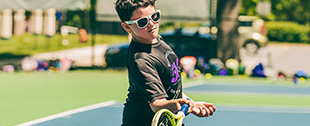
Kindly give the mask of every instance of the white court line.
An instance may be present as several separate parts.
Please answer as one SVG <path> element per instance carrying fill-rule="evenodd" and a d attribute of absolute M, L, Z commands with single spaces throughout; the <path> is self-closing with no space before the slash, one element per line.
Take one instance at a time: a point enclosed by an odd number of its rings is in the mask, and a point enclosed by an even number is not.
<path fill-rule="evenodd" d="M 78 113 L 91 110 L 103 107 L 110 106 L 117 103 L 115 102 L 117 101 L 112 100 L 110 101 L 105 102 L 92 105 L 79 108 L 71 110 L 56 114 L 41 118 L 31 121 L 16 125 L 17 126 L 29 126 L 43 122 L 51 120 L 58 118 L 67 116 Z"/>
<path fill-rule="evenodd" d="M 189 82 L 184 84 L 183 88 L 187 88 L 200 85 L 203 85 L 205 81 L 203 80 L 198 80 L 200 81 Z"/>

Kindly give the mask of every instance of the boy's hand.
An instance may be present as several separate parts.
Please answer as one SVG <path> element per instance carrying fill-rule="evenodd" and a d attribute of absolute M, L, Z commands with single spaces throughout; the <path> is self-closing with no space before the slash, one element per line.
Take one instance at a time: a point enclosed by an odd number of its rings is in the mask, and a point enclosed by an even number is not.
<path fill-rule="evenodd" d="M 205 117 L 212 116 L 216 109 L 216 108 L 212 103 L 200 102 L 196 102 L 195 101 L 194 106 L 192 113 L 197 116 L 200 117 Z"/>
<path fill-rule="evenodd" d="M 178 101 L 176 105 L 177 107 L 178 112 L 180 110 L 182 105 L 184 104 L 188 104 L 189 106 L 187 114 L 191 113 L 194 107 L 194 102 L 192 100 L 188 99 L 177 99 L 177 101 Z"/>

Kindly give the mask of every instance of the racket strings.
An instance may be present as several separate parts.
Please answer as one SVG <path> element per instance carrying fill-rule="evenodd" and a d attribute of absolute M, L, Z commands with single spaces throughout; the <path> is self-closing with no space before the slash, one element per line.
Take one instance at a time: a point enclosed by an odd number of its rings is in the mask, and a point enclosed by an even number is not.
<path fill-rule="evenodd" d="M 168 113 L 163 113 L 159 119 L 160 124 L 159 122 L 158 125 L 159 126 L 176 126 L 176 124 L 175 119 L 172 117 L 173 116 Z"/>

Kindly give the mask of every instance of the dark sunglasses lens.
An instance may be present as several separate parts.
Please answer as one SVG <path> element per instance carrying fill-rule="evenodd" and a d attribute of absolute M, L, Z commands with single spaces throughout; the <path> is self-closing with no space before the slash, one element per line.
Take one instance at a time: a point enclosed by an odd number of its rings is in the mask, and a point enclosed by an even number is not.
<path fill-rule="evenodd" d="M 145 27 L 147 24 L 148 23 L 148 19 L 147 18 L 143 18 L 139 20 L 138 21 L 138 26 L 141 27 Z"/>
<path fill-rule="evenodd" d="M 161 13 L 158 12 L 154 13 L 151 17 L 154 22 L 156 22 L 160 20 L 160 14 Z"/>

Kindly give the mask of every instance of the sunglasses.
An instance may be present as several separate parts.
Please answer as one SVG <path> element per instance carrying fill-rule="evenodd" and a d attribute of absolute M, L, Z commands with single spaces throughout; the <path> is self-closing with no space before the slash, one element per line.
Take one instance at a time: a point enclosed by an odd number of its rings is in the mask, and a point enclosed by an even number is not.
<path fill-rule="evenodd" d="M 125 23 L 129 25 L 130 24 L 134 24 L 135 22 L 137 26 L 139 26 L 137 27 L 141 29 L 146 27 L 149 23 L 149 20 L 151 20 L 155 23 L 159 22 L 161 14 L 160 15 L 160 10 L 158 10 L 156 11 L 149 16 L 147 18 L 147 16 L 139 18 L 139 19 L 132 21 L 125 21 Z"/>

